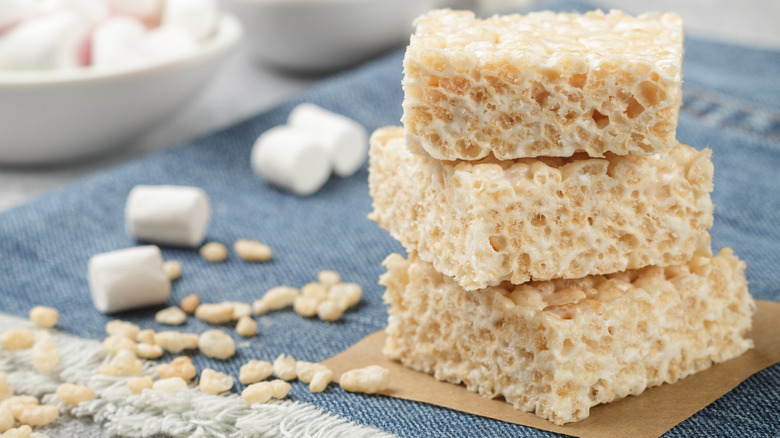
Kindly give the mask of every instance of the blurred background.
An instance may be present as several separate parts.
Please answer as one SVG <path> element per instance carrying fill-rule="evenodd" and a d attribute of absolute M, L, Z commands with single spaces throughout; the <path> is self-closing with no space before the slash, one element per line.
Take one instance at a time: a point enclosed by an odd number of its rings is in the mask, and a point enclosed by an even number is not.
<path fill-rule="evenodd" d="M 244 25 L 243 38 L 222 57 L 216 57 L 218 64 L 212 73 L 203 72 L 205 85 L 192 91 L 193 96 L 160 123 L 143 130 L 123 145 L 89 157 L 66 162 L 10 164 L 1 156 L 3 148 L 12 148 L 13 144 L 0 144 L 0 211 L 8 209 L 86 175 L 144 154 L 178 145 L 197 137 L 230 125 L 271 107 L 327 76 L 403 45 L 412 26 L 408 14 L 441 5 L 472 9 L 483 16 L 499 12 L 544 8 L 547 1 L 515 0 L 428 0 L 396 1 L 353 0 L 224 0 L 218 3 L 221 12 L 233 15 Z M 780 26 L 776 23 L 780 13 L 780 2 L 772 0 L 744 0 L 739 2 L 722 0 L 660 0 L 645 2 L 636 0 L 606 1 L 594 0 L 586 4 L 605 9 L 617 8 L 634 15 L 651 10 L 674 11 L 683 16 L 687 36 L 780 50 Z M 310 46 L 296 38 L 312 19 L 334 23 L 345 21 L 324 31 L 323 45 L 332 40 L 349 49 L 329 53 L 323 48 Z M 20 73 L 16 72 L 11 85 L 3 84 L 4 76 L 0 75 L 0 91 L 13 91 L 32 86 L 17 78 Z M 381 20 L 367 21 L 361 16 L 362 7 Z M 8 0 L 0 0 L 0 20 L 7 9 Z M 301 59 L 315 60 L 314 65 L 301 64 Z M 5 111 L 0 101 L 0 120 Z"/>

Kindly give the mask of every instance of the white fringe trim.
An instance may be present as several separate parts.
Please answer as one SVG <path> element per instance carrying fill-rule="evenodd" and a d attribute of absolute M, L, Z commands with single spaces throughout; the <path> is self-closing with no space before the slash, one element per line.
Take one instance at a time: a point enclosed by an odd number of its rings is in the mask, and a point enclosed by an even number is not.
<path fill-rule="evenodd" d="M 128 377 L 107 377 L 98 373 L 98 368 L 109 357 L 98 341 L 82 339 L 53 330 L 38 329 L 28 320 L 0 313 L 0 332 L 10 328 L 35 328 L 36 338 L 51 334 L 52 342 L 58 347 L 61 358 L 55 370 L 47 376 L 33 369 L 30 349 L 16 352 L 0 349 L 0 369 L 8 374 L 8 385 L 18 394 L 32 394 L 46 403 L 57 405 L 61 411 L 79 417 L 90 417 L 112 435 L 131 437 L 146 437 L 160 434 L 178 437 L 306 437 L 329 438 L 343 437 L 368 438 L 378 437 L 385 438 L 394 436 L 373 428 L 351 422 L 307 403 L 280 400 L 264 404 L 248 404 L 236 393 L 220 396 L 210 395 L 193 386 L 174 394 L 149 389 L 134 395 L 127 387 Z M 63 403 L 54 393 L 57 387 L 64 382 L 88 385 L 95 393 L 95 399 L 76 405 Z M 154 375 L 154 363 L 147 360 L 141 375 Z"/>

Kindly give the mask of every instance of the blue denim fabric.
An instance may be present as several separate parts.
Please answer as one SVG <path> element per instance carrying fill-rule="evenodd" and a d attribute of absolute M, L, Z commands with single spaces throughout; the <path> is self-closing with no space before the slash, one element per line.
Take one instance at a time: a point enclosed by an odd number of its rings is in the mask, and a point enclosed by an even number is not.
<path fill-rule="evenodd" d="M 402 110 L 401 70 L 402 50 L 397 50 L 354 70 L 327 79 L 288 102 L 234 126 L 184 145 L 105 171 L 0 215 L 0 312 L 24 316 L 34 304 L 49 304 L 61 309 L 60 329 L 86 338 L 101 339 L 108 318 L 93 308 L 85 275 L 90 255 L 136 245 L 124 230 L 124 204 L 128 193 L 135 184 L 177 184 L 203 187 L 212 199 L 213 219 L 206 239 L 230 243 L 239 238 L 255 238 L 269 243 L 276 251 L 273 262 L 249 265 L 233 256 L 223 264 L 207 264 L 195 251 L 163 247 L 164 256 L 182 261 L 183 277 L 174 284 L 171 304 L 191 293 L 198 293 L 204 302 L 235 300 L 250 302 L 280 283 L 299 286 L 314 279 L 319 269 L 334 269 L 365 288 L 364 301 L 335 323 L 302 318 L 288 310 L 259 317 L 260 336 L 248 341 L 240 339 L 237 358 L 218 362 L 199 355 L 192 356 L 199 369 L 208 366 L 237 375 L 239 366 L 250 358 L 271 359 L 284 352 L 303 360 L 322 361 L 386 325 L 386 312 L 377 283 L 384 257 L 403 248 L 366 216 L 371 209 L 366 166 L 349 178 L 332 178 L 318 194 L 303 199 L 275 189 L 254 176 L 248 164 L 253 139 L 268 128 L 284 123 L 288 112 L 299 102 L 312 102 L 360 121 L 369 130 L 399 122 Z M 780 53 L 713 43 L 689 38 L 686 43 L 684 105 L 678 127 L 679 140 L 699 148 L 712 147 L 715 166 L 715 224 L 712 231 L 714 249 L 730 245 L 747 264 L 751 291 L 757 299 L 780 301 L 780 237 L 776 224 L 780 214 L 780 85 Z M 321 394 L 311 394 L 305 386 L 294 381 L 290 398 L 310 402 L 350 419 L 405 437 L 440 436 L 556 436 L 545 432 L 423 404 L 379 396 L 349 395 L 336 386 Z M 775 365 L 746 380 L 734 390 L 668 432 L 668 437 L 713 436 L 780 437 L 780 365 Z M 166 329 L 153 321 L 154 308 L 113 315 L 158 330 Z M 587 10 L 583 3 L 555 3 L 543 5 L 558 10 Z M 210 327 L 191 317 L 182 330 L 200 332 Z"/>

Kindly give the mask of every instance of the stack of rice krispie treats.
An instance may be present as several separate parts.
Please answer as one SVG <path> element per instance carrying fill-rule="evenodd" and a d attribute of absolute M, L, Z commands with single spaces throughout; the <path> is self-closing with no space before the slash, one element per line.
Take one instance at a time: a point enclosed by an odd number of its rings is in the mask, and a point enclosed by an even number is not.
<path fill-rule="evenodd" d="M 369 217 L 403 244 L 409 256 L 391 255 L 385 261 L 387 271 L 381 278 L 390 312 L 384 353 L 408 366 L 492 398 L 501 396 L 516 407 L 560 424 L 586 419 L 592 406 L 643 392 L 648 387 L 673 382 L 743 353 L 753 345 L 746 337 L 756 307 L 747 289 L 744 264 L 727 247 L 713 257 L 708 230 L 713 224 L 713 167 L 709 152 L 678 143 L 675 134 L 681 99 L 683 35 L 681 18 L 674 14 L 650 14 L 634 17 L 616 11 L 579 14 L 534 13 L 478 19 L 469 11 L 435 10 L 419 18 L 404 60 L 403 127 L 380 128 L 371 137 L 369 185 L 374 207 Z"/>

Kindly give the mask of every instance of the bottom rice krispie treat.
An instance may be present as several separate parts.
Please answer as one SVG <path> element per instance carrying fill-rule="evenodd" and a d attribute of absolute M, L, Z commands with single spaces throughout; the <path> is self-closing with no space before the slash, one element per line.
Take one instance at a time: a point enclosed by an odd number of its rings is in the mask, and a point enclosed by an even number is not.
<path fill-rule="evenodd" d="M 587 418 L 590 407 L 640 393 L 646 388 L 672 382 L 744 353 L 753 343 L 744 337 L 751 327 L 755 304 L 748 291 L 744 264 L 726 247 L 717 256 L 699 255 L 686 264 L 663 268 L 651 267 L 602 276 L 528 283 L 521 285 L 506 284 L 469 292 L 412 253 L 407 260 L 395 253 L 384 260 L 388 271 L 379 280 L 386 288 L 385 301 L 389 306 L 389 320 L 384 354 L 416 370 L 433 374 L 436 379 L 466 385 L 467 389 L 491 398 L 501 395 L 518 409 L 532 412 L 559 425 Z"/>

